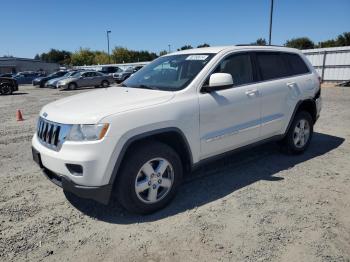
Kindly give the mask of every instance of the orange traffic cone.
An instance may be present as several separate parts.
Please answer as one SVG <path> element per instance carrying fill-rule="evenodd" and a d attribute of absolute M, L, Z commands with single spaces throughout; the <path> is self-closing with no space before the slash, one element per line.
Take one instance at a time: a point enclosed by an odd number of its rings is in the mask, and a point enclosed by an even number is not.
<path fill-rule="evenodd" d="M 22 115 L 21 110 L 18 109 L 16 113 L 16 120 L 19 121 L 23 121 L 24 120 Z"/>

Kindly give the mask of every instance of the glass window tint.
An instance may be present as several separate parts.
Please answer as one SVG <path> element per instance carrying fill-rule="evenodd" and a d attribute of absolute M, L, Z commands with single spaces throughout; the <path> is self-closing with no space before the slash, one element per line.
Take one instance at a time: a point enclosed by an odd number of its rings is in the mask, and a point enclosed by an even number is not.
<path fill-rule="evenodd" d="M 251 60 L 251 56 L 248 54 L 236 54 L 238 55 L 233 55 L 226 58 L 221 62 L 214 72 L 215 73 L 228 73 L 232 75 L 234 85 L 239 85 L 246 84 L 254 82 L 253 72 L 253 68 Z"/>
<path fill-rule="evenodd" d="M 290 75 L 294 75 L 305 74 L 310 72 L 308 68 L 305 63 L 299 55 L 295 54 L 288 53 L 284 53 L 283 55 L 288 63 L 290 67 L 291 73 L 290 71 Z"/>
<path fill-rule="evenodd" d="M 257 64 L 260 69 L 261 75 L 263 80 L 268 80 L 282 78 L 290 75 L 287 68 L 286 64 L 281 54 L 280 53 L 266 52 L 256 53 L 257 60 Z"/>

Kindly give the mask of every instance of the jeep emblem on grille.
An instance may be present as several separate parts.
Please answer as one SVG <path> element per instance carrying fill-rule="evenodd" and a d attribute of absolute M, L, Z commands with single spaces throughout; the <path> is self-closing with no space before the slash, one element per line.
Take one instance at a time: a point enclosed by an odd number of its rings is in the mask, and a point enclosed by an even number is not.
<path fill-rule="evenodd" d="M 49 115 L 45 112 L 44 111 L 43 115 L 45 118 Z"/>

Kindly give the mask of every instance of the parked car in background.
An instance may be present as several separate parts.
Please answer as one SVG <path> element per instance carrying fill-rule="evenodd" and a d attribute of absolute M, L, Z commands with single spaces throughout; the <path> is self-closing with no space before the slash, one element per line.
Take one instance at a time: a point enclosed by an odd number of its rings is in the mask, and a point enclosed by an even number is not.
<path fill-rule="evenodd" d="M 16 74 L 13 78 L 16 79 L 17 83 L 20 84 L 31 84 L 35 78 L 43 76 L 41 73 L 29 71 L 25 71 L 27 72 L 20 72 Z"/>
<path fill-rule="evenodd" d="M 0 95 L 9 95 L 13 93 L 14 91 L 18 91 L 18 84 L 16 80 L 12 78 L 6 77 L 0 77 Z"/>
<path fill-rule="evenodd" d="M 139 65 L 141 66 L 137 66 L 133 67 L 133 73 L 135 73 L 140 70 L 143 66 Z"/>
<path fill-rule="evenodd" d="M 59 88 L 73 90 L 77 88 L 84 87 L 92 86 L 99 87 L 101 86 L 106 88 L 107 87 L 112 83 L 114 82 L 113 77 L 99 72 L 93 71 L 82 71 L 84 72 L 79 72 L 79 73 L 68 78 L 58 81 L 57 86 Z"/>
<path fill-rule="evenodd" d="M 4 73 L 6 74 L 1 74 L 0 77 L 7 77 L 11 78 L 16 74 L 12 73 Z"/>
<path fill-rule="evenodd" d="M 114 72 L 113 77 L 116 83 L 120 83 L 124 81 L 131 76 L 134 72 L 133 73 L 133 69 L 134 68 L 130 67 L 120 72 L 115 73 Z"/>
<path fill-rule="evenodd" d="M 104 66 L 99 70 L 97 71 L 105 74 L 107 74 L 110 75 L 108 74 L 118 73 L 123 71 L 120 67 L 114 66 Z"/>
<path fill-rule="evenodd" d="M 143 67 L 144 66 L 134 66 L 136 67 L 131 67 L 127 68 L 124 70 L 113 74 L 113 76 L 114 80 L 118 83 L 120 83 L 124 81 Z"/>
<path fill-rule="evenodd" d="M 45 83 L 49 80 L 60 77 L 64 76 L 67 72 L 68 71 L 58 71 L 46 76 L 35 78 L 32 82 L 33 86 L 39 86 L 41 88 L 45 87 Z"/>
<path fill-rule="evenodd" d="M 82 71 L 73 70 L 75 71 L 70 71 L 66 73 L 66 74 L 61 77 L 50 79 L 52 80 L 49 80 L 45 83 L 45 87 L 56 88 L 57 88 L 57 83 L 61 80 L 71 77 L 72 77 L 77 74 L 80 74 L 78 73 Z"/>

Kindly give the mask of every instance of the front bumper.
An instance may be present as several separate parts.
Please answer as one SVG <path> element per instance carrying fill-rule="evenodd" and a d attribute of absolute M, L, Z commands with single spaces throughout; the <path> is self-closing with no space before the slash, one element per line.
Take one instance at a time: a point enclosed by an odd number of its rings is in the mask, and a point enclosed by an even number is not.
<path fill-rule="evenodd" d="M 41 85 L 41 81 L 35 81 L 33 80 L 32 82 L 33 86 L 38 86 L 39 85 L 40 86 Z"/>
<path fill-rule="evenodd" d="M 109 198 L 112 186 L 111 178 L 113 161 L 110 161 L 116 141 L 113 138 L 105 136 L 101 141 L 77 142 L 65 141 L 59 151 L 52 150 L 41 143 L 35 133 L 32 140 L 33 158 L 45 172 L 46 175 L 50 180 L 64 189 L 84 198 L 90 198 L 102 203 L 106 203 L 106 198 Z M 73 166 L 80 168 L 79 171 L 72 169 Z"/>
<path fill-rule="evenodd" d="M 52 83 L 46 82 L 45 84 L 46 89 L 47 88 L 58 88 L 55 86 L 57 85 Z"/>
<path fill-rule="evenodd" d="M 68 84 L 56 84 L 56 88 L 67 89 L 68 88 Z"/>
<path fill-rule="evenodd" d="M 32 153 L 33 159 L 39 166 L 42 169 L 43 173 L 51 182 L 60 187 L 66 192 L 70 192 L 79 197 L 84 198 L 91 199 L 103 204 L 108 204 L 111 195 L 112 189 L 112 185 L 110 184 L 105 185 L 101 186 L 86 186 L 77 184 L 70 179 L 66 176 L 61 176 L 45 167 L 42 162 L 40 153 L 32 146 Z"/>

